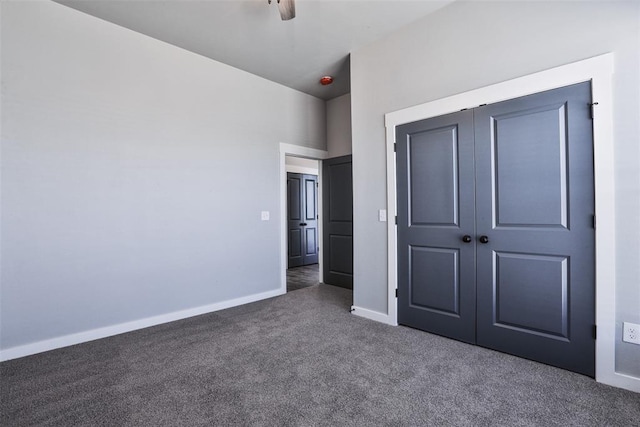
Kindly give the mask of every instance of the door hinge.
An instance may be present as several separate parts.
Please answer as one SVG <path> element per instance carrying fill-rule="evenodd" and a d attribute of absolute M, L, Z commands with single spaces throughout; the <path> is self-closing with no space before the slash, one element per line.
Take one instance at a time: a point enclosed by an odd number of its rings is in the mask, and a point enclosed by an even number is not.
<path fill-rule="evenodd" d="M 594 324 L 592 328 L 592 333 L 594 341 L 597 337 L 597 325 Z"/>
<path fill-rule="evenodd" d="M 594 215 L 592 215 L 592 226 L 594 230 L 596 227 L 596 216 Z"/>
<path fill-rule="evenodd" d="M 594 119 L 595 113 L 595 106 L 599 105 L 598 104 L 598 102 L 594 102 L 588 105 L 590 105 L 590 115 L 591 119 Z"/>
<path fill-rule="evenodd" d="M 395 297 L 398 298 L 399 294 L 398 289 L 397 287 L 395 290 Z"/>
<path fill-rule="evenodd" d="M 395 225 L 399 224 L 398 223 L 398 218 L 396 214 L 395 219 Z"/>
<path fill-rule="evenodd" d="M 397 143 L 394 143 L 394 152 L 397 152 Z"/>

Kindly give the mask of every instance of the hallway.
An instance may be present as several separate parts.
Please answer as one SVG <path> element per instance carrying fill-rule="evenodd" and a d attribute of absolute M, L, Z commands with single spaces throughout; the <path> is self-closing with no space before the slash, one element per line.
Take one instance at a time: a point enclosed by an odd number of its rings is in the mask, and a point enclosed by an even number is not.
<path fill-rule="evenodd" d="M 319 264 L 313 264 L 305 266 L 287 269 L 287 292 L 301 289 L 318 284 L 319 282 Z"/>

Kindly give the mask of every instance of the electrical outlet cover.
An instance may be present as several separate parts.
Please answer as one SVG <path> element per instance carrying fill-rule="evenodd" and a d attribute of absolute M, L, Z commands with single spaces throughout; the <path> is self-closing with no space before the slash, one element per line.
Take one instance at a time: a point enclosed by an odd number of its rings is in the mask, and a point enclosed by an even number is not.
<path fill-rule="evenodd" d="M 623 322 L 623 341 L 630 343 L 636 344 L 640 345 L 640 325 L 627 322 Z"/>

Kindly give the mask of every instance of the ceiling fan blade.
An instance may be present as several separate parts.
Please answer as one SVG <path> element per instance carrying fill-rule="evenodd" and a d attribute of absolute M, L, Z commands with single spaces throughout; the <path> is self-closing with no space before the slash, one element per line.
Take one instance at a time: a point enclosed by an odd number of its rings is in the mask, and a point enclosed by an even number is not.
<path fill-rule="evenodd" d="M 282 21 L 283 20 L 289 20 L 295 17 L 295 0 L 278 0 L 278 6 Z"/>

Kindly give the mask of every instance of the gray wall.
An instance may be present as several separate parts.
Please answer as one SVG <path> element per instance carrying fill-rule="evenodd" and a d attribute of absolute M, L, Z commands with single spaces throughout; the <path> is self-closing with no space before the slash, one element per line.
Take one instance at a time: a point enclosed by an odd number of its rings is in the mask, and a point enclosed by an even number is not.
<path fill-rule="evenodd" d="M 300 173 L 318 175 L 319 165 L 319 161 L 310 159 L 296 157 L 290 156 L 285 156 L 285 167 L 287 172 Z"/>
<path fill-rule="evenodd" d="M 327 127 L 327 148 L 330 158 L 352 154 L 352 147 L 351 134 L 352 130 L 351 125 L 351 94 L 346 94 L 327 101 L 326 105 Z"/>
<path fill-rule="evenodd" d="M 616 291 L 618 331 L 622 320 L 640 323 L 640 126 L 640 2 L 456 2 L 376 43 L 351 54 L 354 193 L 354 261 L 354 305 L 385 313 L 387 309 L 386 224 L 377 221 L 377 210 L 386 206 L 384 114 L 390 112 L 605 53 L 614 51 L 616 73 L 614 77 L 616 185 L 617 275 Z M 616 336 L 617 371 L 640 377 L 640 347 L 624 343 Z"/>
<path fill-rule="evenodd" d="M 2 2 L 2 171 L 1 236 L 2 262 L 0 350 L 102 327 L 276 290 L 280 287 L 279 142 L 326 149 L 325 102 L 293 90 L 51 2 Z M 271 211 L 271 221 L 260 222 L 261 210 Z"/>

